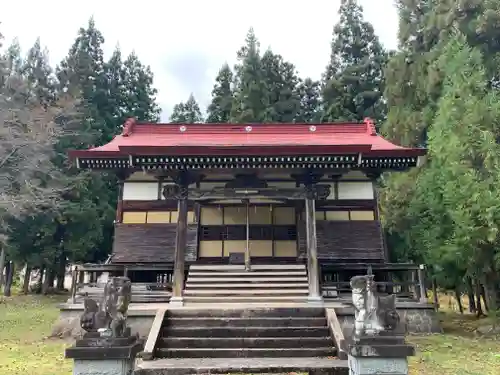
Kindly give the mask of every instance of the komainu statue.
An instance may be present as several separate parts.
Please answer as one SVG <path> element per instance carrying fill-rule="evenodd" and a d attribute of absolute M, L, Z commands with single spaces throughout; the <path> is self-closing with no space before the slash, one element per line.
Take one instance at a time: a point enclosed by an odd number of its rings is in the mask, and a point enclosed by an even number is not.
<path fill-rule="evenodd" d="M 87 332 L 106 332 L 106 335 L 116 338 L 128 336 L 128 332 L 126 324 L 127 312 L 131 297 L 131 281 L 126 277 L 115 277 L 108 280 L 105 286 L 103 297 L 99 305 L 95 300 L 86 297 L 84 300 L 84 311 L 80 319 L 81 327 Z"/>
<path fill-rule="evenodd" d="M 396 310 L 396 295 L 382 296 L 377 295 L 373 276 L 370 271 L 369 274 L 364 276 L 356 276 L 351 279 L 352 297 L 355 312 L 354 339 L 366 336 L 376 336 L 383 332 L 394 331 L 399 326 L 400 318 Z"/>

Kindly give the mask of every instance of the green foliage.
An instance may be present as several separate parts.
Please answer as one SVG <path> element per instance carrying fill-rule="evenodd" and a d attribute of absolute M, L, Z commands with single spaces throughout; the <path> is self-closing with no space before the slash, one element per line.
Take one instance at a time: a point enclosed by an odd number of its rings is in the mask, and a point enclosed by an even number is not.
<path fill-rule="evenodd" d="M 224 64 L 217 75 L 215 84 L 212 91 L 212 101 L 208 107 L 207 120 L 208 123 L 226 123 L 229 121 L 230 117 L 233 99 L 233 89 L 232 91 L 233 74 L 228 64 Z"/>
<path fill-rule="evenodd" d="M 443 95 L 438 104 L 439 109 L 435 121 L 429 131 L 429 150 L 431 162 L 425 173 L 441 174 L 441 186 L 444 206 L 453 223 L 453 231 L 445 247 L 462 256 L 460 260 L 482 269 L 485 260 L 493 261 L 495 257 L 494 248 L 498 240 L 500 196 L 497 192 L 496 186 L 500 180 L 500 149 L 496 140 L 497 128 L 500 117 L 500 99 L 495 91 L 487 91 L 487 81 L 481 54 L 478 50 L 469 48 L 464 37 L 460 35 L 450 41 L 445 48 L 437 64 L 446 76 L 444 83 Z"/>
<path fill-rule="evenodd" d="M 77 109 L 79 121 L 70 121 L 66 118 L 60 118 L 63 132 L 54 147 L 55 153 L 52 159 L 59 170 L 74 185 L 58 197 L 56 206 L 30 215 L 19 215 L 16 220 L 10 220 L 9 258 L 19 262 L 26 262 L 35 267 L 44 266 L 52 271 L 67 259 L 71 261 L 99 261 L 105 259 L 111 251 L 114 217 L 117 197 L 116 178 L 113 174 L 91 173 L 74 169 L 67 159 L 67 150 L 74 148 L 87 148 L 93 145 L 106 143 L 121 131 L 121 127 L 126 118 L 133 116 L 142 121 L 158 121 L 159 109 L 155 101 L 156 91 L 153 86 L 153 76 L 149 67 L 143 65 L 134 53 L 123 60 L 118 48 L 108 61 L 104 61 L 102 46 L 104 39 L 91 18 L 86 28 L 81 28 L 76 39 L 67 56 L 61 63 L 55 76 L 47 61 L 47 56 L 38 40 L 21 63 L 8 66 L 19 66 L 18 72 L 27 82 L 28 91 L 43 105 L 71 93 L 81 99 Z M 9 61 L 17 61 L 14 48 L 10 48 Z"/>
<path fill-rule="evenodd" d="M 298 86 L 298 90 L 300 101 L 300 106 L 299 111 L 296 117 L 296 122 L 310 123 L 311 122 L 319 122 L 321 118 L 321 87 L 320 82 L 307 78 L 300 82 Z"/>
<path fill-rule="evenodd" d="M 253 29 L 250 29 L 247 35 L 244 46 L 237 52 L 238 62 L 235 67 L 235 79 L 234 98 L 230 118 L 232 123 L 241 123 L 264 122 L 266 118 L 266 114 L 268 107 L 268 97 L 266 91 L 266 87 L 260 52 L 260 45 Z"/>
<path fill-rule="evenodd" d="M 498 286 L 497 243 L 498 219 L 496 215 L 497 199 L 494 186 L 498 178 L 497 151 L 496 141 L 499 134 L 497 127 L 498 100 L 494 89 L 498 84 L 498 55 L 500 46 L 494 42 L 498 36 L 498 2 L 469 0 L 398 0 L 400 21 L 399 34 L 400 50 L 391 57 L 386 73 L 386 87 L 385 94 L 390 111 L 381 131 L 397 143 L 413 146 L 427 144 L 430 152 L 428 162 L 419 169 L 407 174 L 394 175 L 384 179 L 384 187 L 381 192 L 381 210 L 388 233 L 388 242 L 399 256 L 435 265 L 432 271 L 442 286 L 459 285 L 464 274 L 480 278 L 487 288 L 500 290 Z"/>
<path fill-rule="evenodd" d="M 342 0 L 339 12 L 340 18 L 339 22 L 334 28 L 330 60 L 323 78 L 323 99 L 324 111 L 322 117 L 323 121 L 360 121 L 366 117 L 370 117 L 378 121 L 384 121 L 386 109 L 382 99 L 384 79 L 383 70 L 387 61 L 387 55 L 374 31 L 373 26 L 364 20 L 362 7 L 358 5 L 357 0 Z"/>
<path fill-rule="evenodd" d="M 500 218 L 500 196 L 496 187 L 500 180 L 500 147 L 497 142 L 498 126 L 500 119 L 500 98 L 495 90 L 489 90 L 487 75 L 480 50 L 469 46 L 465 35 L 458 33 L 443 46 L 439 48 L 439 57 L 430 68 L 443 74 L 442 95 L 436 103 L 437 110 L 434 120 L 428 129 L 428 160 L 424 167 L 409 176 L 391 179 L 391 194 L 384 198 L 392 201 L 381 202 L 385 205 L 386 221 L 393 241 L 412 250 L 410 258 L 417 259 L 432 266 L 431 272 L 442 287 L 453 288 L 460 285 L 465 275 L 482 278 L 484 274 L 491 280 L 484 285 L 493 290 L 489 297 L 491 306 L 497 306 L 495 294 L 498 290 L 498 269 L 500 265 L 498 253 Z"/>
<path fill-rule="evenodd" d="M 170 122 L 175 123 L 199 123 L 203 122 L 203 117 L 199 106 L 192 93 L 186 102 L 182 102 L 174 106 L 172 113 L 170 117 Z"/>
<path fill-rule="evenodd" d="M 276 122 L 289 123 L 295 120 L 300 109 L 300 94 L 298 90 L 299 79 L 294 65 L 284 60 L 282 56 L 274 53 L 268 49 L 263 55 L 261 61 L 262 78 L 264 83 L 267 106 L 265 113 L 265 122 Z"/>

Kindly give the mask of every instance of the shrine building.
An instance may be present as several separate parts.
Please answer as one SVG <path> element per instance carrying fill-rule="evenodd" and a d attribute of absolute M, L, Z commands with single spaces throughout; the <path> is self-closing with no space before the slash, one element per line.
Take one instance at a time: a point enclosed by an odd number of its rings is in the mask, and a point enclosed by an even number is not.
<path fill-rule="evenodd" d="M 255 300 L 318 301 L 329 296 L 328 292 L 340 293 L 353 274 L 365 273 L 368 266 L 377 275 L 379 281 L 387 281 L 400 270 L 417 272 L 418 267 L 390 263 L 379 216 L 375 181 L 383 172 L 401 172 L 417 166 L 426 153 L 425 149 L 400 147 L 379 136 L 370 118 L 360 123 L 287 124 L 169 124 L 141 123 L 129 118 L 124 125 L 122 133 L 107 144 L 86 150 L 71 150 L 70 155 L 77 167 L 116 174 L 119 178 L 119 196 L 116 214 L 113 251 L 107 264 L 100 267 L 125 273 L 136 283 L 171 283 L 171 302 L 217 302 L 230 297 L 240 301 Z M 276 278 L 276 288 L 272 288 L 272 277 Z"/>

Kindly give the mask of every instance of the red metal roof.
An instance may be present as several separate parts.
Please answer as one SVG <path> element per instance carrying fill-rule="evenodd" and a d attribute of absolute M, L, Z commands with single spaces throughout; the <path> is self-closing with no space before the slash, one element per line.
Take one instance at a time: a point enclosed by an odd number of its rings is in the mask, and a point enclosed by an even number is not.
<path fill-rule="evenodd" d="M 375 156 L 419 156 L 425 154 L 425 150 L 401 147 L 392 143 L 377 135 L 372 121 L 368 118 L 362 123 L 280 124 L 167 124 L 138 123 L 130 118 L 124 125 L 123 132 L 107 144 L 87 150 L 69 152 L 72 157 L 114 157 L 122 155 L 155 154 L 163 153 L 168 154 L 217 155 L 231 151 L 243 154 L 247 151 L 255 155 L 264 151 L 267 155 L 299 152 L 307 151 L 307 154 L 330 152 L 361 152 Z"/>

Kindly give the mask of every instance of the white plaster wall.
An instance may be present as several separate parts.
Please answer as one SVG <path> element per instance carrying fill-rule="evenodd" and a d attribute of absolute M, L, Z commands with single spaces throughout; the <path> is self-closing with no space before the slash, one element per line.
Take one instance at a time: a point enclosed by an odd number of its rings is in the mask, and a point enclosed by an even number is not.
<path fill-rule="evenodd" d="M 361 180 L 359 181 L 366 180 L 364 181 L 369 180 L 366 175 L 363 172 L 359 171 L 350 171 L 347 173 L 342 175 L 341 179 L 339 180 L 346 180 L 344 179 L 351 180 Z"/>
<path fill-rule="evenodd" d="M 138 181 L 136 180 L 143 181 L 157 181 L 157 179 L 152 175 L 147 173 L 141 172 L 134 172 L 128 177 L 127 181 Z"/>
<path fill-rule="evenodd" d="M 128 182 L 128 181 L 124 183 L 123 192 L 123 200 L 154 200 L 158 199 L 158 182 Z"/>
<path fill-rule="evenodd" d="M 372 182 L 368 181 L 361 182 L 338 182 L 338 199 L 354 200 L 359 199 L 374 199 L 374 194 L 373 189 Z"/>
<path fill-rule="evenodd" d="M 282 181 L 278 182 L 268 182 L 268 186 L 277 188 L 284 189 L 296 188 L 296 183 L 293 181 Z"/>
<path fill-rule="evenodd" d="M 200 189 L 206 190 L 210 190 L 216 188 L 223 188 L 227 182 L 205 182 L 203 180 L 200 184 Z"/>

